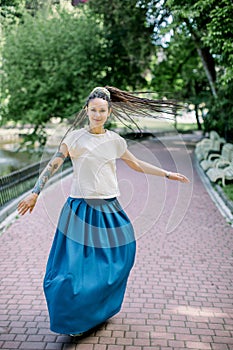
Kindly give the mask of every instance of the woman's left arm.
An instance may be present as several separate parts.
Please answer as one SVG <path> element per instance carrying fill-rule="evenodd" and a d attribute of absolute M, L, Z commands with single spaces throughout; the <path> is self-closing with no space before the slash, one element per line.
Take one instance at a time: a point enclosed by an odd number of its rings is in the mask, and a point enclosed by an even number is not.
<path fill-rule="evenodd" d="M 186 183 L 190 182 L 188 178 L 187 177 L 183 175 L 178 173 L 174 173 L 155 166 L 151 164 L 138 159 L 128 150 L 126 150 L 126 151 L 121 157 L 122 160 L 131 168 L 136 171 L 145 173 L 147 174 L 165 177 L 171 180 L 176 180 L 181 182 Z"/>

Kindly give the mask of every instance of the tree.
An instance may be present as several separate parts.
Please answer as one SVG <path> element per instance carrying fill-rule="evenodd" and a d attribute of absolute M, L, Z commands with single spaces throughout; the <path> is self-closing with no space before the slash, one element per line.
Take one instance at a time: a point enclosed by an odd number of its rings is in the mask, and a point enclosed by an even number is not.
<path fill-rule="evenodd" d="M 200 13 L 208 11 L 209 20 L 206 26 L 206 32 L 202 39 L 204 43 L 208 46 L 212 55 L 215 55 L 215 59 L 219 66 L 225 69 L 221 69 L 219 76 L 221 82 L 224 81 L 227 83 L 233 81 L 233 23 L 232 19 L 233 13 L 233 8 L 231 0 L 208 0 L 209 6 L 207 7 L 206 1 L 202 0 L 198 0 L 196 6 L 200 12 Z"/>
<path fill-rule="evenodd" d="M 233 134 L 233 126 L 230 120 L 233 110 L 231 99 L 233 91 L 233 21 L 233 8 L 230 0 L 126 0 L 123 7 L 121 0 L 109 1 L 94 0 L 82 1 L 87 3 L 74 7 L 72 12 L 60 11 L 50 12 L 46 18 L 39 9 L 42 4 L 42 0 L 28 1 L 24 0 L 24 7 L 29 8 L 32 4 L 35 11 L 28 11 L 35 16 L 23 15 L 18 25 L 12 25 L 12 30 L 6 30 L 6 43 L 3 55 L 3 89 L 5 101 L 9 101 L 4 114 L 4 121 L 8 118 L 32 123 L 38 128 L 53 116 L 65 116 L 73 114 L 80 108 L 89 89 L 96 85 L 115 85 L 121 88 L 135 90 L 148 88 L 148 76 L 152 74 L 151 88 L 155 89 L 161 96 L 174 97 L 194 104 L 197 117 L 201 105 L 205 104 L 209 109 L 205 124 L 207 129 L 217 125 L 221 133 Z M 20 1 L 14 0 L 15 7 L 19 6 Z"/>
<path fill-rule="evenodd" d="M 233 109 L 230 96 L 232 95 L 233 63 L 233 21 L 232 23 L 233 11 L 232 2 L 229 0 L 165 0 L 161 1 L 153 0 L 141 0 L 140 3 L 147 8 L 147 16 L 154 25 L 154 40 L 156 45 L 160 45 L 165 52 L 169 46 L 174 44 L 170 39 L 178 33 L 183 33 L 187 40 L 191 39 L 198 55 L 203 68 L 201 70 L 199 62 L 196 68 L 200 73 L 204 70 L 209 86 L 209 97 L 207 88 L 203 97 L 201 97 L 200 83 L 196 84 L 195 76 L 192 79 L 193 86 L 197 86 L 196 90 L 209 110 L 205 124 L 207 128 L 218 127 L 219 133 L 227 135 L 228 140 L 233 139 L 233 123 L 231 122 Z M 181 62 L 182 52 L 177 57 L 177 61 Z M 167 36 L 170 40 L 165 40 Z"/>
<path fill-rule="evenodd" d="M 93 14 L 103 25 L 103 30 L 105 42 L 105 61 L 107 66 L 107 70 L 103 82 L 109 85 L 115 85 L 121 88 L 135 89 L 145 87 L 146 84 L 145 73 L 148 68 L 152 53 L 154 50 L 154 46 L 152 42 L 153 27 L 146 21 L 146 8 L 140 7 L 137 0 L 126 0 L 123 5 L 121 0 L 108 0 L 104 1 L 100 0 L 89 0 L 88 4 Z"/>
<path fill-rule="evenodd" d="M 197 5 L 198 0 L 163 0 L 157 7 L 155 12 L 155 16 L 160 16 L 160 13 L 163 13 L 162 19 L 159 25 L 158 33 L 161 35 L 169 31 L 171 36 L 173 35 L 173 31 L 180 31 L 186 34 L 187 40 L 190 36 L 202 63 L 212 94 L 216 97 L 217 95 L 215 83 L 216 81 L 216 74 L 215 61 L 212 55 L 208 46 L 204 43 L 202 39 L 206 32 L 207 25 L 209 22 L 208 11 L 203 11 L 201 14 L 196 5 Z M 164 30 L 165 24 L 167 28 Z M 160 29 L 162 26 L 162 30 Z"/>
<path fill-rule="evenodd" d="M 202 39 L 205 44 L 209 47 L 210 52 L 215 58 L 215 62 L 218 68 L 217 73 L 216 83 L 218 91 L 218 98 L 208 102 L 209 112 L 206 117 L 205 120 L 206 129 L 209 130 L 214 128 L 220 132 L 225 137 L 227 141 L 233 141 L 233 104 L 232 102 L 233 86 L 233 24 L 232 20 L 233 16 L 233 9 L 232 2 L 228 0 L 208 0 L 209 7 L 205 0 L 199 0 L 196 5 L 200 13 L 208 11 L 209 20 L 206 27 L 206 32 Z"/>
<path fill-rule="evenodd" d="M 195 107 L 195 113 L 198 127 L 201 131 L 201 125 L 199 117 L 200 107 L 208 98 L 209 92 L 208 82 L 205 75 L 200 59 L 197 54 L 194 44 L 191 38 L 186 36 L 182 31 L 177 31 L 170 40 L 168 47 L 162 49 L 161 52 L 159 61 L 154 64 L 151 69 L 154 78 L 151 81 L 151 86 L 158 94 L 161 98 L 165 96 L 170 97 L 170 95 L 180 101 L 184 101 L 188 107 L 192 103 Z"/>
<path fill-rule="evenodd" d="M 13 27 L 11 31 L 5 33 L 6 44 L 3 53 L 3 69 L 4 73 L 3 86 L 3 91 L 9 102 L 3 116 L 3 121 L 11 120 L 34 125 L 34 134 L 41 132 L 42 136 L 45 123 L 55 116 L 65 118 L 79 111 L 88 93 L 94 86 L 100 83 L 106 67 L 103 57 L 103 39 L 100 25 L 86 13 L 79 10 L 71 13 L 61 10 L 54 13 L 49 12 L 47 17 L 39 11 L 35 18 L 26 14 L 23 23 Z M 43 136 L 41 141 L 45 142 Z"/>

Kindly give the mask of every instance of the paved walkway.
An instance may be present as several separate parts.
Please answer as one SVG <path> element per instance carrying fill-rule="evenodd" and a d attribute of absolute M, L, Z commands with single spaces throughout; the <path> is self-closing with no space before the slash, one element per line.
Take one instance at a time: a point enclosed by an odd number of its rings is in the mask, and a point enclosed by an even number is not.
<path fill-rule="evenodd" d="M 191 162 L 193 146 L 192 140 L 187 141 L 187 150 L 180 139 L 168 139 L 162 142 L 146 141 L 131 146 L 132 151 L 139 154 L 141 158 L 160 164 L 165 168 L 186 173 L 192 180 L 191 184 L 185 185 L 162 179 L 133 172 L 120 161 L 118 165 L 120 185 L 122 194 L 120 200 L 133 222 L 137 235 L 137 259 L 129 281 L 122 310 L 99 329 L 83 339 L 72 341 L 69 336 L 50 333 L 47 310 L 42 290 L 42 281 L 48 254 L 52 240 L 58 214 L 70 185 L 70 177 L 49 187 L 42 195 L 33 214 L 18 219 L 0 238 L 1 279 L 0 290 L 0 349 L 108 350 L 128 350 L 205 349 L 222 350 L 233 349 L 233 230 L 221 215 L 206 191 Z"/>

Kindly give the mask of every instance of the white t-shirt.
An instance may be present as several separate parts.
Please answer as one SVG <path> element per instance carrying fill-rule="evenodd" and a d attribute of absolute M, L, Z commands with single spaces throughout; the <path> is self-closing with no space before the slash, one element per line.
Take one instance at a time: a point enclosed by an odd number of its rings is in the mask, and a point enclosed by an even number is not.
<path fill-rule="evenodd" d="M 70 196 L 76 198 L 112 198 L 120 195 L 119 191 L 116 173 L 116 159 L 121 157 L 127 148 L 127 143 L 121 136 L 114 132 L 109 130 L 102 134 L 92 134 L 85 128 L 83 128 L 69 133 L 62 142 L 67 145 L 73 166 L 74 172 Z"/>

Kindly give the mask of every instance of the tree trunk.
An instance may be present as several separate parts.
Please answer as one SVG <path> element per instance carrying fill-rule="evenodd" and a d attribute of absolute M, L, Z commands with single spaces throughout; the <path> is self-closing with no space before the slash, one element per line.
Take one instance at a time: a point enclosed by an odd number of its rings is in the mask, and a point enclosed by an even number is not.
<path fill-rule="evenodd" d="M 198 54 L 202 61 L 203 66 L 208 80 L 212 93 L 215 98 L 217 98 L 217 94 L 215 86 L 215 80 L 208 64 L 208 62 L 204 53 L 205 50 L 201 48 L 198 44 L 198 43 L 195 42 Z"/>
<path fill-rule="evenodd" d="M 188 19 L 184 19 L 185 22 L 194 42 L 199 56 L 202 62 L 204 70 L 205 70 L 206 76 L 208 80 L 212 94 L 216 99 L 217 97 L 217 92 L 215 86 L 216 74 L 214 60 L 207 47 L 202 47 L 202 45 L 198 35 L 192 27 Z"/>
<path fill-rule="evenodd" d="M 195 114 L 198 127 L 198 130 L 202 130 L 202 127 L 199 119 L 198 108 L 198 104 L 195 104 Z"/>
<path fill-rule="evenodd" d="M 174 123 L 174 127 L 177 131 L 177 109 L 174 105 L 173 109 Z"/>

